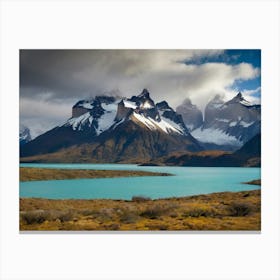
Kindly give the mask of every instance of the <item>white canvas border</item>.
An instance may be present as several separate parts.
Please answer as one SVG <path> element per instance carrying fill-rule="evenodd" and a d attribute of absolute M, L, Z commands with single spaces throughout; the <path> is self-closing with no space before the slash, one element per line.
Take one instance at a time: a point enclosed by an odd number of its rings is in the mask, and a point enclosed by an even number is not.
<path fill-rule="evenodd" d="M 140 2 L 118 1 L 10 1 L 1 2 L 1 126 L 1 205 L 1 279 L 8 279 L 255 279 L 279 279 L 279 224 L 280 220 L 279 213 L 279 127 L 279 1 L 144 1 Z M 18 225 L 18 79 L 19 70 L 18 50 L 24 48 L 94 48 L 184 48 L 189 49 L 214 48 L 262 48 L 262 230 L 261 234 L 115 234 L 19 234 Z"/>

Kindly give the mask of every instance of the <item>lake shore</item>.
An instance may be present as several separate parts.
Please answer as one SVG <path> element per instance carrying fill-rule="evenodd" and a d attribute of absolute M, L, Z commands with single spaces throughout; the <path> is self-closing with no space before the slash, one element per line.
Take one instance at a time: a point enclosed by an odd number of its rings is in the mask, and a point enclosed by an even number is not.
<path fill-rule="evenodd" d="M 254 180 L 247 182 L 243 183 L 245 184 L 253 185 L 257 185 L 261 186 L 261 179 L 256 179 L 258 180 Z"/>
<path fill-rule="evenodd" d="M 187 197 L 160 199 L 152 200 L 145 197 L 135 197 L 131 200 L 90 199 L 92 200 L 71 199 L 59 200 L 32 198 L 20 198 L 20 231 L 37 230 L 46 231 L 69 230 L 93 230 L 97 231 L 112 230 L 134 230 L 144 231 L 151 230 L 173 230 L 177 231 L 184 230 L 244 230 L 259 231 L 261 228 L 261 190 L 252 190 L 254 191 L 230 192 L 226 192 L 192 196 Z"/>
<path fill-rule="evenodd" d="M 168 173 L 152 172 L 145 171 L 111 170 L 97 170 L 75 169 L 59 169 L 27 167 L 20 167 L 20 182 L 32 181 L 51 180 L 75 179 L 106 178 L 125 177 L 148 176 L 171 176 L 173 175 Z"/>

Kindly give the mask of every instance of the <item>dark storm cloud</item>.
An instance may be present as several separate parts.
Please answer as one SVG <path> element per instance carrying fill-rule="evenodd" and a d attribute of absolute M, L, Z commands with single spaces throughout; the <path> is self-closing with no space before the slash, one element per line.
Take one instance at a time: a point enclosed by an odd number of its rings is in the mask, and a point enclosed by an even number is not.
<path fill-rule="evenodd" d="M 94 84 L 89 85 L 88 83 L 83 82 L 75 77 L 75 73 L 82 71 L 92 65 L 94 59 L 89 52 L 64 50 L 21 50 L 20 55 L 20 84 L 21 88 L 29 89 L 22 92 L 22 96 L 32 96 L 36 93 L 41 92 L 53 92 L 55 97 L 60 98 L 77 96 L 80 93 L 95 91 Z"/>
<path fill-rule="evenodd" d="M 21 50 L 20 55 L 20 82 L 21 88 L 29 89 L 22 92 L 22 96 L 34 96 L 34 91 L 39 92 L 52 92 L 56 98 L 63 98 L 76 97 L 82 95 L 94 95 L 114 90 L 119 90 L 124 91 L 129 90 L 134 91 L 146 86 L 153 86 L 153 83 L 163 82 L 160 79 L 166 80 L 167 76 L 174 79 L 176 74 L 173 69 L 168 69 L 170 62 L 175 63 L 179 61 L 193 56 L 198 57 L 202 54 L 214 55 L 221 51 L 188 51 L 180 50 L 176 51 L 152 50 Z M 146 74 L 153 75 L 149 77 L 155 81 L 147 79 Z"/>

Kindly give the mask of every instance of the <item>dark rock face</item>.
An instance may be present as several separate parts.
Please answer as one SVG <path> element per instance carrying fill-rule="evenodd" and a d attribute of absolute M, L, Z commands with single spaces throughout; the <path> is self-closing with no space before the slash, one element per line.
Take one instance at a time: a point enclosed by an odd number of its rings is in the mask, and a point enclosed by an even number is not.
<path fill-rule="evenodd" d="M 117 122 L 122 120 L 123 119 L 127 118 L 133 111 L 133 110 L 134 109 L 125 107 L 123 100 L 122 99 L 120 103 L 118 103 L 117 115 L 116 113 L 115 121 L 117 121 Z"/>
<path fill-rule="evenodd" d="M 183 128 L 184 132 L 189 135 L 189 131 L 185 124 L 181 115 L 176 112 L 170 107 L 166 101 L 162 101 L 164 102 L 157 103 L 156 106 L 158 110 L 160 113 L 161 117 L 168 119 L 179 125 L 179 126 Z"/>
<path fill-rule="evenodd" d="M 199 127 L 203 124 L 203 117 L 202 113 L 198 108 L 197 106 L 192 104 L 191 100 L 188 98 L 183 101 L 182 105 L 181 105 L 176 108 L 176 112 L 181 115 L 186 126 L 189 130 L 190 131 L 192 131 Z"/>
<path fill-rule="evenodd" d="M 217 113 L 217 111 L 221 108 L 224 103 L 225 102 L 221 99 L 220 95 L 217 95 L 206 105 L 205 110 L 205 121 L 206 123 L 210 123 L 214 120 L 215 120 Z"/>
<path fill-rule="evenodd" d="M 190 135 L 189 137 L 183 136 L 174 137 L 173 135 L 162 133 L 159 131 L 154 131 L 144 127 L 139 128 L 139 126 L 133 121 L 129 120 L 129 121 L 121 124 L 115 129 L 113 134 L 109 131 L 107 131 L 101 135 L 97 140 L 98 144 L 92 151 L 92 157 L 98 161 L 109 162 L 115 162 L 128 161 L 141 162 L 161 156 L 167 155 L 168 153 L 180 150 L 184 150 L 197 151 L 201 149 L 198 143 Z"/>
<path fill-rule="evenodd" d="M 135 103 L 136 107 L 137 107 L 136 110 L 137 113 L 141 114 L 147 118 L 149 118 L 149 117 L 156 120 L 160 120 L 160 117 L 154 102 L 150 97 L 150 94 L 147 89 L 144 89 L 140 95 L 136 96 L 133 96 L 127 101 Z"/>
<path fill-rule="evenodd" d="M 30 141 L 31 141 L 31 136 L 29 128 L 23 125 L 20 125 L 19 137 L 20 145 L 24 145 Z"/>
<path fill-rule="evenodd" d="M 261 135 L 260 133 L 256 135 L 247 142 L 238 150 L 234 153 L 234 155 L 248 158 L 257 157 L 261 157 Z"/>

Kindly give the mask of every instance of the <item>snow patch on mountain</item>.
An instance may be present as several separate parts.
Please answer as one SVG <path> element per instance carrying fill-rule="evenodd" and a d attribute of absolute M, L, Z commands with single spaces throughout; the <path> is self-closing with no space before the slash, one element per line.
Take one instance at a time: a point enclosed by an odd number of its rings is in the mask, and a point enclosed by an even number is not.
<path fill-rule="evenodd" d="M 151 103 L 147 101 L 145 101 L 141 107 L 141 108 L 148 109 L 154 108 L 154 105 Z"/>
<path fill-rule="evenodd" d="M 125 100 L 124 98 L 123 103 L 124 101 L 124 105 L 127 109 L 128 108 L 136 109 L 137 107 L 136 103 L 131 101 Z"/>
<path fill-rule="evenodd" d="M 93 106 L 89 103 L 84 103 L 83 106 L 80 106 L 87 109 L 93 109 Z"/>
<path fill-rule="evenodd" d="M 226 122 L 226 123 L 231 121 L 227 119 L 224 119 L 216 118 L 216 120 L 222 122 Z"/>
<path fill-rule="evenodd" d="M 98 126 L 96 131 L 98 136 L 100 134 L 111 127 L 115 122 L 114 120 L 116 116 L 117 108 L 117 103 L 109 104 L 101 103 L 102 108 L 105 110 L 104 114 L 102 115 L 98 121 Z"/>
<path fill-rule="evenodd" d="M 168 134 L 171 133 L 175 133 L 183 135 L 185 133 L 184 132 L 181 127 L 177 124 L 168 119 L 163 117 L 158 121 L 155 120 L 150 117 L 146 117 L 141 114 L 134 112 L 133 111 L 133 116 L 140 122 L 142 123 L 151 130 L 155 130 L 159 129 Z"/>
<path fill-rule="evenodd" d="M 253 122 L 249 122 L 249 123 L 244 121 L 240 121 L 240 123 L 239 124 L 244 127 L 248 127 L 252 125 L 253 124 L 255 123 Z"/>
<path fill-rule="evenodd" d="M 228 134 L 219 129 L 215 129 L 211 128 L 203 129 L 199 128 L 191 132 L 193 137 L 194 137 L 198 140 L 203 143 L 211 143 L 221 145 L 226 145 L 224 144 L 240 147 L 243 143 L 237 139 L 235 137 Z"/>
<path fill-rule="evenodd" d="M 86 113 L 78 117 L 69 119 L 66 124 L 63 125 L 68 126 L 72 126 L 73 130 L 82 130 L 82 129 L 86 123 L 89 128 L 93 120 L 89 112 Z"/>

